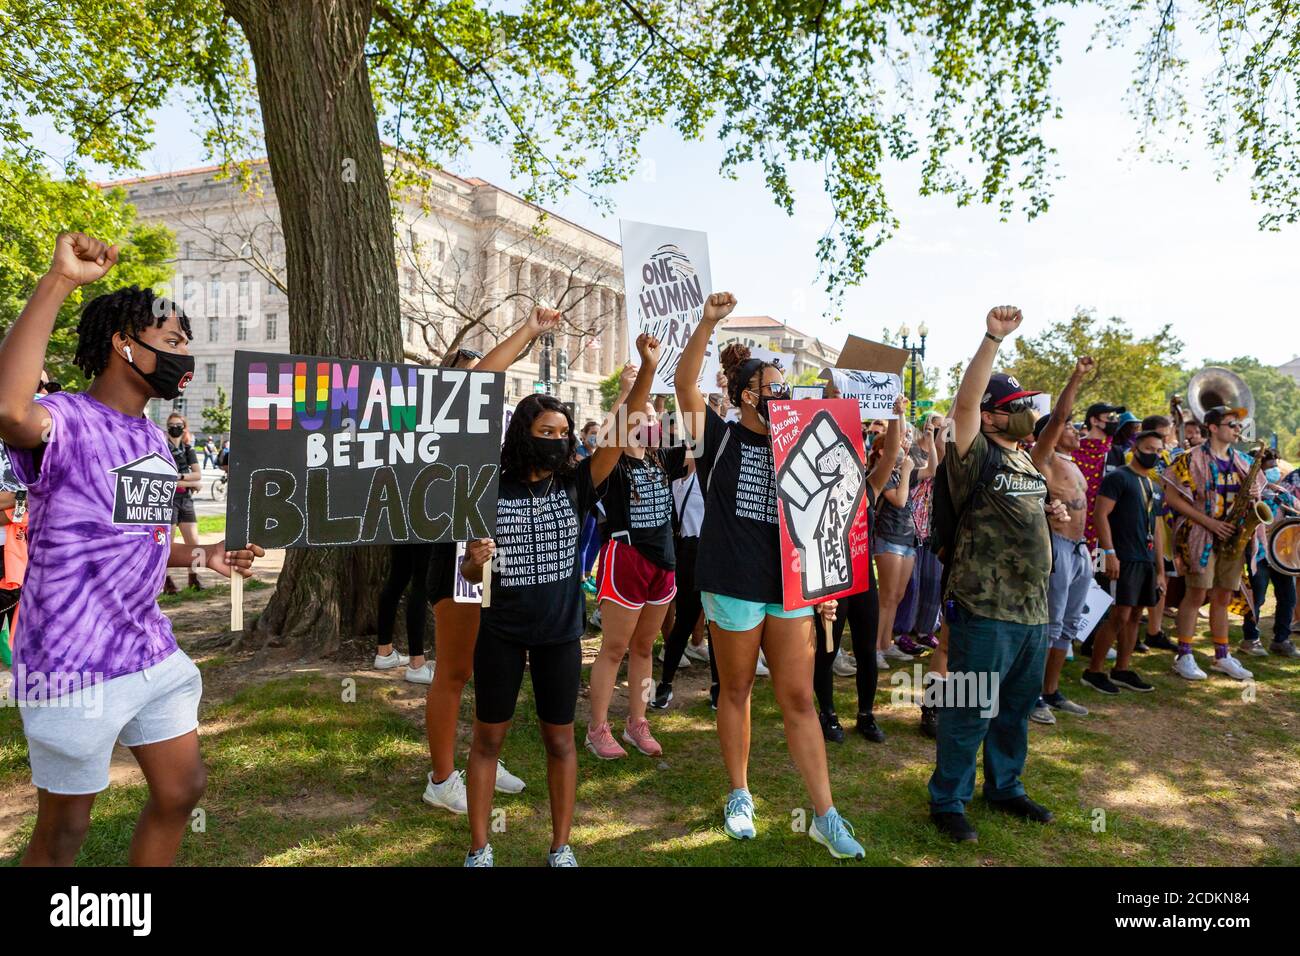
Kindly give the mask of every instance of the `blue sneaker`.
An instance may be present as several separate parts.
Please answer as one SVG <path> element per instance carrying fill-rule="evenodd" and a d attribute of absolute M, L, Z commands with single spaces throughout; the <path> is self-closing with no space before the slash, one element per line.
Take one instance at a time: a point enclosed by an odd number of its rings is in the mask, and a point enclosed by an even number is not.
<path fill-rule="evenodd" d="M 550 867 L 568 867 L 577 868 L 579 865 L 573 852 L 570 845 L 566 844 L 554 851 L 548 852 L 547 859 L 547 865 Z"/>
<path fill-rule="evenodd" d="M 472 851 L 467 854 L 464 864 L 465 867 L 494 867 L 493 852 L 491 846 L 488 844 L 478 851 Z"/>
<path fill-rule="evenodd" d="M 861 859 L 865 857 L 865 850 L 854 838 L 854 830 L 851 824 L 839 815 L 833 806 L 824 817 L 814 816 L 809 832 L 811 839 L 827 848 L 832 856 L 837 859 Z"/>
<path fill-rule="evenodd" d="M 728 798 L 724 812 L 724 829 L 727 835 L 734 839 L 753 839 L 756 835 L 754 824 L 754 805 L 752 797 L 748 791 L 743 789 L 737 789 L 732 791 Z"/>

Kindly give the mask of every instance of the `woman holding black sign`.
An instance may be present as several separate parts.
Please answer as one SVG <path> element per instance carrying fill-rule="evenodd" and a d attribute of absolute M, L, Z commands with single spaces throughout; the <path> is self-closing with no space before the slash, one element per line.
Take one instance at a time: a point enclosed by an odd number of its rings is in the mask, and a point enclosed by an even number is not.
<path fill-rule="evenodd" d="M 470 542 L 461 569 L 470 582 L 484 581 L 484 565 L 492 562 L 474 655 L 475 713 L 468 777 L 471 846 L 465 866 L 493 866 L 494 856 L 488 837 L 497 759 L 514 714 L 526 666 L 530 674 L 540 730 L 546 751 L 553 835 L 547 866 L 577 867 L 569 841 L 576 795 L 577 761 L 574 726 L 581 671 L 581 639 L 585 631 L 584 570 L 578 557 L 581 527 L 621 454 L 622 434 L 578 462 L 573 421 L 567 407 L 550 395 L 529 395 L 518 404 L 504 439 L 495 538 Z M 633 393 L 648 394 L 656 361 L 643 362 Z M 653 339 L 638 342 L 639 350 L 657 360 L 659 344 Z"/>
<path fill-rule="evenodd" d="M 732 293 L 711 294 L 676 371 L 675 384 L 679 415 L 696 443 L 697 472 L 705 489 L 706 503 L 695 578 L 712 632 L 719 677 L 718 733 L 732 788 L 724 810 L 724 831 L 735 839 L 754 838 L 754 802 L 747 785 L 750 732 L 750 698 L 760 648 L 766 656 L 791 755 L 812 798 L 816 814 L 807 832 L 837 858 L 863 858 L 865 852 L 853 835 L 853 828 L 833 807 L 823 738 L 811 695 L 814 657 L 812 607 L 785 612 L 775 473 L 769 430 L 768 403 L 790 396 L 780 368 L 750 357 L 746 347 L 732 344 L 721 354 L 728 395 L 740 418 L 728 424 L 709 408 L 697 384 L 716 326 L 736 307 Z M 834 617 L 837 602 L 829 601 L 817 608 L 824 616 Z"/>
<path fill-rule="evenodd" d="M 426 703 L 426 731 L 432 763 L 422 798 L 426 804 L 460 814 L 468 812 L 468 801 L 463 773 L 455 769 L 455 748 L 460 707 L 464 688 L 472 675 L 475 644 L 479 629 L 481 606 L 475 602 L 459 602 L 454 599 L 455 589 L 457 543 L 432 544 L 428 570 L 427 599 L 433 604 L 435 620 L 436 662 Z M 539 336 L 557 327 L 562 315 L 554 309 L 534 307 L 526 323 L 485 355 L 469 348 L 458 348 L 447 355 L 443 366 L 491 372 L 505 372 Z M 495 783 L 497 791 L 516 793 L 525 789 L 525 782 L 511 773 L 498 760 Z"/>

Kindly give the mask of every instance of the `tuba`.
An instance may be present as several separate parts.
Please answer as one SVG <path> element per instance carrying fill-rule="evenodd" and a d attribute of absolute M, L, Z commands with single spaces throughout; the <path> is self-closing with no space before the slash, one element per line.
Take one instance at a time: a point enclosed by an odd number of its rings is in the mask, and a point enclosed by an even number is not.
<path fill-rule="evenodd" d="M 1270 529 L 1267 544 L 1267 556 L 1269 564 L 1276 570 L 1287 575 L 1300 577 L 1300 517 L 1290 517 L 1275 523 Z"/>
<path fill-rule="evenodd" d="M 1206 411 L 1217 406 L 1247 409 L 1247 420 L 1244 427 L 1253 433 L 1253 417 L 1255 413 L 1255 403 L 1252 392 L 1241 377 L 1227 368 L 1209 365 L 1192 376 L 1187 388 L 1186 409 L 1197 422 L 1203 422 Z M 1247 439 L 1251 436 L 1244 429 L 1241 438 Z"/>

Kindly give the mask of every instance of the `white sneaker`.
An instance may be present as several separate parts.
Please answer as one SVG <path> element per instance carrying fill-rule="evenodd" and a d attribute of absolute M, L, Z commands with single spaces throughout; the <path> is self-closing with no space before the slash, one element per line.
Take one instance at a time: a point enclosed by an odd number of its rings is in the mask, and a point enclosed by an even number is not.
<path fill-rule="evenodd" d="M 434 670 L 433 666 L 430 662 L 426 661 L 421 667 L 413 669 L 408 666 L 404 676 L 405 680 L 412 683 L 427 685 L 431 684 L 434 676 Z"/>
<path fill-rule="evenodd" d="M 1072 641 L 1070 645 L 1066 650 L 1065 661 L 1074 661 L 1075 657 L 1073 643 Z"/>
<path fill-rule="evenodd" d="M 494 867 L 494 861 L 493 852 L 490 844 L 486 844 L 481 850 L 469 852 L 464 863 L 464 867 Z"/>
<path fill-rule="evenodd" d="M 709 647 L 706 641 L 698 645 L 689 642 L 686 646 L 684 656 L 693 660 L 707 663 L 710 660 Z"/>
<path fill-rule="evenodd" d="M 506 769 L 502 761 L 499 759 L 495 781 L 495 790 L 504 793 L 518 793 L 523 791 L 526 785 L 523 780 L 512 774 Z"/>
<path fill-rule="evenodd" d="M 374 667 L 383 670 L 391 669 L 408 665 L 410 660 L 409 656 L 400 654 L 395 650 L 385 656 L 377 654 L 374 659 Z"/>
<path fill-rule="evenodd" d="M 903 651 L 894 644 L 890 643 L 883 653 L 887 659 L 905 662 L 909 662 L 913 660 L 913 656 Z"/>
<path fill-rule="evenodd" d="M 454 772 L 440 784 L 434 784 L 431 772 L 427 774 L 427 785 L 422 797 L 423 801 L 429 805 L 446 809 L 457 814 L 467 814 L 467 797 L 463 777 L 463 772 L 458 770 Z"/>
<path fill-rule="evenodd" d="M 756 668 L 756 677 L 766 677 L 770 676 L 770 672 L 766 663 L 765 656 L 760 648 L 760 652 Z"/>
<path fill-rule="evenodd" d="M 1243 640 L 1239 646 L 1239 652 L 1252 656 L 1263 657 L 1267 657 L 1269 653 L 1260 640 L 1250 641 Z"/>
<path fill-rule="evenodd" d="M 876 651 L 877 667 L 879 671 L 889 670 L 890 668 L 884 653 L 880 651 Z"/>
<path fill-rule="evenodd" d="M 1239 681 L 1253 679 L 1253 673 L 1240 664 L 1233 656 L 1229 655 L 1225 657 L 1216 659 L 1210 668 Z"/>
<path fill-rule="evenodd" d="M 678 670 L 690 668 L 690 662 L 687 658 L 689 657 L 689 642 L 688 645 L 688 652 L 682 655 L 678 665 Z M 666 649 L 665 645 L 661 644 L 658 656 L 658 660 L 662 663 L 664 662 Z"/>
<path fill-rule="evenodd" d="M 1188 680 L 1203 680 L 1207 678 L 1206 674 L 1196 663 L 1193 654 L 1177 655 L 1172 669 L 1175 674 Z"/>
<path fill-rule="evenodd" d="M 841 651 L 837 653 L 832 665 L 832 670 L 835 675 L 845 677 L 854 676 L 857 672 L 857 665 L 851 654 Z"/>

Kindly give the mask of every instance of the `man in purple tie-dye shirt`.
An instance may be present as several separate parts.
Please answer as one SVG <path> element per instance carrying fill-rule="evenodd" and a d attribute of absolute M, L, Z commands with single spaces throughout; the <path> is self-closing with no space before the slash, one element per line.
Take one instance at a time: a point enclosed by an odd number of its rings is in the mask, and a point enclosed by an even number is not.
<path fill-rule="evenodd" d="M 172 546 L 169 535 L 177 473 L 162 432 L 142 414 L 151 398 L 176 399 L 193 376 L 189 321 L 176 306 L 134 287 L 96 298 L 83 309 L 74 361 L 93 382 L 84 394 L 61 392 L 36 401 L 33 396 L 59 307 L 77 287 L 100 280 L 117 261 L 117 248 L 81 234 L 60 235 L 51 267 L 0 347 L 0 432 L 18 479 L 27 485 L 31 510 L 30 557 L 14 646 L 13 695 L 19 703 L 38 800 L 38 819 L 23 864 L 71 865 L 84 838 L 96 794 L 107 786 L 112 747 L 119 742 L 133 750 L 152 791 L 138 823 L 130 851 L 131 864 L 164 865 L 173 861 L 191 812 L 202 793 L 206 778 L 197 741 L 197 711 L 202 685 L 197 668 L 179 647 L 155 599 L 168 566 L 191 566 L 190 546 Z M 258 546 L 228 553 L 223 542 L 206 550 L 205 566 L 228 576 L 233 568 L 246 577 Z"/>

